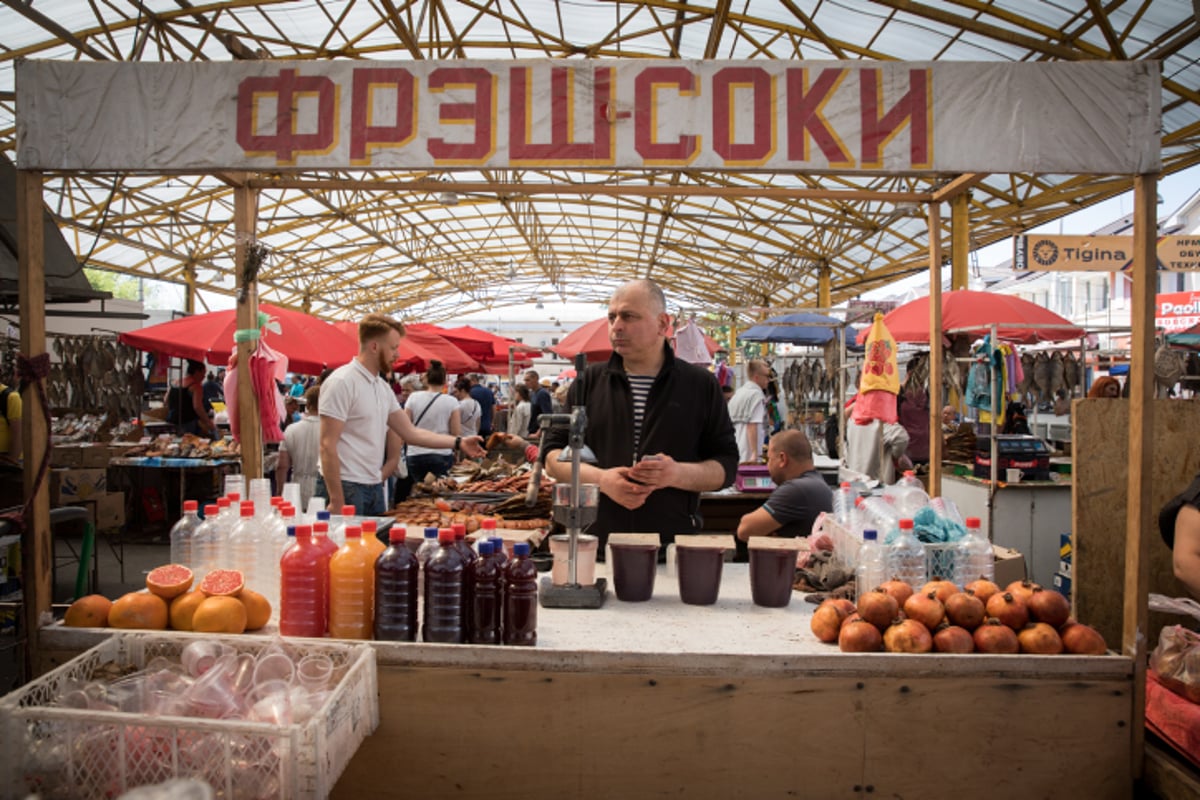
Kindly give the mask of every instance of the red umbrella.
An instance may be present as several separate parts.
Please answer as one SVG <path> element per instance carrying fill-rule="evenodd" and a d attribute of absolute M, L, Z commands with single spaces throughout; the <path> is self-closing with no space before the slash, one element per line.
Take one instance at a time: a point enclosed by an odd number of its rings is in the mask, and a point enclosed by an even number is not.
<path fill-rule="evenodd" d="M 260 302 L 259 309 L 279 325 L 279 332 L 267 331 L 265 339 L 273 349 L 288 357 L 290 371 L 316 375 L 327 367 L 337 367 L 350 361 L 358 353 L 357 337 L 348 337 L 328 322 L 301 312 Z M 230 309 L 186 317 L 120 334 L 119 341 L 141 350 L 216 364 L 226 364 L 234 347 L 234 333 L 237 329 L 236 310 Z"/>
<path fill-rule="evenodd" d="M 997 326 L 999 338 L 1004 341 L 1027 344 L 1043 341 L 1053 342 L 1081 338 L 1085 332 L 1066 319 L 1044 308 L 1015 296 L 965 290 L 942 293 L 942 332 L 968 333 L 975 337 L 989 335 L 993 323 Z M 884 323 L 898 342 L 929 342 L 929 300 L 927 296 L 902 305 L 884 316 Z M 871 329 L 868 325 L 856 337 L 861 345 Z"/>
<path fill-rule="evenodd" d="M 609 339 L 607 318 L 602 318 L 585 324 L 573 331 L 561 340 L 559 344 L 549 349 L 563 357 L 570 359 L 580 352 L 585 353 L 588 361 L 598 361 L 607 360 L 612 354 L 612 347 Z M 710 355 L 714 354 L 721 346 L 710 337 L 705 334 L 704 339 Z M 668 329 L 667 338 L 673 336 L 672 331 Z"/>
<path fill-rule="evenodd" d="M 448 372 L 459 373 L 475 371 L 480 368 L 477 361 L 452 343 L 440 336 L 425 329 L 426 326 L 406 325 L 406 334 L 401 343 L 397 359 L 393 364 L 393 369 L 402 372 L 421 372 L 427 369 L 432 360 L 440 360 Z M 338 328 L 351 336 L 357 341 L 358 323 L 351 321 L 343 321 L 334 324 Z"/>
<path fill-rule="evenodd" d="M 509 365 L 509 348 L 513 346 L 513 366 L 519 369 L 527 368 L 532 365 L 532 359 L 542 355 L 540 350 L 512 339 L 469 326 L 461 326 L 453 328 L 443 328 L 428 324 L 418 324 L 420 330 L 435 333 L 458 347 L 470 356 L 478 361 L 485 371 L 500 372 L 507 372 Z"/>

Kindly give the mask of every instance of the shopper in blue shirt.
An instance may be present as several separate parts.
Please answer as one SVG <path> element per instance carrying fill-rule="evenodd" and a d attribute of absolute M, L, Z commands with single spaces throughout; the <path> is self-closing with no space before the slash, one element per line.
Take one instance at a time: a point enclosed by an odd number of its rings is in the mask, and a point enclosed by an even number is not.
<path fill-rule="evenodd" d="M 469 391 L 470 397 L 479 404 L 481 411 L 481 417 L 478 434 L 485 439 L 492 434 L 493 410 L 495 398 L 492 392 L 480 382 L 481 376 L 476 373 L 470 376 L 471 387 Z"/>

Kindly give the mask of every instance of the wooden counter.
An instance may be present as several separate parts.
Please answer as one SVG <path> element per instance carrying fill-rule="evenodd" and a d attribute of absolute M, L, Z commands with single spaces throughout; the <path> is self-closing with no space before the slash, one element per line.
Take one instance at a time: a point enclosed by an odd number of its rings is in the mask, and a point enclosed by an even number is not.
<path fill-rule="evenodd" d="M 1129 760 L 1132 660 L 1121 657 L 1053 657 L 850 655 L 816 641 L 808 628 L 812 607 L 797 593 L 788 609 L 763 609 L 750 603 L 747 565 L 726 563 L 719 604 L 697 608 L 680 603 L 675 580 L 660 566 L 654 597 L 644 604 L 621 603 L 610 593 L 602 610 L 539 610 L 539 645 L 533 648 L 377 643 L 382 724 L 361 746 L 335 788 L 334 797 L 642 797 L 683 794 L 693 797 L 971 797 L 1068 796 L 1115 798 L 1132 795 Z M 42 632 L 43 646 L 77 653 L 104 633 L 53 628 Z"/>

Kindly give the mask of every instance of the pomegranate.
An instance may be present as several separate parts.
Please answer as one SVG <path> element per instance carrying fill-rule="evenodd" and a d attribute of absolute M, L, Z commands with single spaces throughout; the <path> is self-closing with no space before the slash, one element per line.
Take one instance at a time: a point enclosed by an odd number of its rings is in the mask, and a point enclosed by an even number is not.
<path fill-rule="evenodd" d="M 821 642 L 831 643 L 837 640 L 841 623 L 844 617 L 844 612 L 840 607 L 827 600 L 820 605 L 814 612 L 810 622 L 811 630 Z"/>
<path fill-rule="evenodd" d="M 986 615 L 984 602 L 969 590 L 951 595 L 945 602 L 946 616 L 952 624 L 964 628 L 968 631 L 972 631 L 982 623 Z"/>
<path fill-rule="evenodd" d="M 986 604 L 991 596 L 1000 592 L 1000 587 L 991 581 L 981 577 L 980 579 L 970 582 L 963 589 L 972 591 L 982 602 Z"/>
<path fill-rule="evenodd" d="M 932 650 L 933 642 L 930 632 L 924 625 L 912 618 L 895 622 L 884 632 L 883 639 L 885 651 L 899 653 L 927 653 Z"/>
<path fill-rule="evenodd" d="M 976 650 L 981 653 L 994 654 L 1014 654 L 1019 652 L 1019 643 L 1016 633 L 1010 628 L 994 617 L 990 617 L 974 631 L 973 638 Z"/>
<path fill-rule="evenodd" d="M 1075 622 L 1062 627 L 1060 633 L 1064 648 L 1067 653 L 1079 655 L 1107 655 L 1107 648 L 1104 638 L 1100 633 L 1090 626 Z"/>
<path fill-rule="evenodd" d="M 858 620 L 861 620 L 862 618 L 856 611 L 845 618 L 841 623 L 840 628 L 845 628 L 848 623 Z"/>
<path fill-rule="evenodd" d="M 933 635 L 934 649 L 938 652 L 964 654 L 974 652 L 974 641 L 972 635 L 968 630 L 956 625 L 942 624 Z"/>
<path fill-rule="evenodd" d="M 909 597 L 914 593 L 914 589 L 906 582 L 894 578 L 882 584 L 879 588 L 886 592 L 896 600 L 898 607 L 902 607 Z"/>
<path fill-rule="evenodd" d="M 1020 581 L 1015 581 L 1006 586 L 1004 591 L 1011 594 L 1026 603 L 1027 603 L 1034 590 L 1042 588 L 1038 584 L 1025 580 Z"/>
<path fill-rule="evenodd" d="M 1021 653 L 1043 655 L 1057 655 L 1063 651 L 1064 645 L 1056 630 L 1045 622 L 1037 622 L 1028 625 L 1017 634 Z"/>
<path fill-rule="evenodd" d="M 1032 620 L 1045 623 L 1055 628 L 1063 626 L 1070 616 L 1070 601 L 1057 591 L 1038 588 L 1034 591 L 1027 602 L 1029 613 Z"/>
<path fill-rule="evenodd" d="M 952 582 L 936 576 L 926 584 L 916 593 L 921 594 L 927 594 L 932 591 L 936 593 L 937 599 L 944 604 L 947 598 L 959 591 L 958 587 Z"/>
<path fill-rule="evenodd" d="M 860 596 L 857 608 L 858 613 L 866 620 L 874 625 L 882 631 L 889 625 L 896 616 L 899 610 L 898 602 L 887 592 L 877 589 Z"/>
<path fill-rule="evenodd" d="M 905 602 L 904 609 L 906 617 L 922 623 L 926 628 L 933 630 L 941 623 L 945 616 L 945 608 L 943 604 L 938 598 L 936 592 L 932 591 L 916 593 Z"/>
<path fill-rule="evenodd" d="M 877 652 L 882 648 L 883 640 L 878 628 L 859 617 L 851 617 L 843 627 L 838 638 L 839 646 L 842 652 Z"/>
<path fill-rule="evenodd" d="M 851 600 L 844 598 L 831 598 L 825 602 L 834 604 L 843 610 L 843 619 L 855 613 L 856 609 L 855 605 Z"/>
<path fill-rule="evenodd" d="M 1006 590 L 1004 593 L 993 595 L 985 605 L 987 615 L 997 619 L 1015 632 L 1021 630 L 1029 621 L 1028 611 L 1024 602 Z"/>

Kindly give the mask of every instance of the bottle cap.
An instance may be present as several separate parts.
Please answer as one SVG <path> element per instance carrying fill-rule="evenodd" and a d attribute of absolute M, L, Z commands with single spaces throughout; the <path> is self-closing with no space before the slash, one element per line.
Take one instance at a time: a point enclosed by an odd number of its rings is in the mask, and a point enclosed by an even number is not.
<path fill-rule="evenodd" d="M 207 504 L 204 508 L 204 515 L 206 518 L 214 516 L 218 514 L 220 510 L 220 506 L 216 504 Z"/>
<path fill-rule="evenodd" d="M 343 505 L 341 508 L 341 515 L 348 517 L 356 515 L 356 511 L 355 506 L 351 505 Z"/>
<path fill-rule="evenodd" d="M 314 523 L 312 527 L 314 533 L 323 533 L 327 534 L 329 527 L 327 522 L 319 521 Z"/>
<path fill-rule="evenodd" d="M 899 528 L 907 530 L 912 530 L 914 526 L 913 519 L 900 519 L 898 524 Z"/>
<path fill-rule="evenodd" d="M 504 544 L 503 537 L 489 537 L 489 541 L 493 544 L 493 553 L 504 553 Z"/>
<path fill-rule="evenodd" d="M 312 526 L 308 525 L 300 525 L 298 526 L 294 526 L 296 539 L 301 541 L 306 540 L 311 541 L 313 530 Z"/>
<path fill-rule="evenodd" d="M 906 470 L 903 474 L 904 477 L 915 477 L 915 471 L 913 470 Z"/>
<path fill-rule="evenodd" d="M 855 499 L 855 504 L 856 508 L 862 506 L 866 500 L 861 495 Z"/>
<path fill-rule="evenodd" d="M 289 504 L 284 503 L 279 506 L 281 516 L 286 519 L 295 517 L 295 508 Z"/>
<path fill-rule="evenodd" d="M 488 556 L 493 554 L 494 547 L 490 541 L 481 541 L 479 544 L 479 552 L 480 556 Z"/>
<path fill-rule="evenodd" d="M 227 494 L 227 496 L 231 503 L 240 501 L 241 497 L 240 493 L 236 492 L 232 492 Z"/>
<path fill-rule="evenodd" d="M 353 525 L 347 525 L 344 530 L 344 534 L 347 539 L 356 538 L 361 538 L 362 531 L 361 526 Z"/>
<path fill-rule="evenodd" d="M 843 482 L 840 484 L 840 488 L 846 489 L 850 488 L 851 484 L 848 482 Z"/>
<path fill-rule="evenodd" d="M 465 524 L 458 523 L 451 525 L 455 540 L 465 540 L 466 532 L 466 528 Z"/>
<path fill-rule="evenodd" d="M 969 517 L 965 519 L 965 526 L 968 528 L 981 528 L 981 519 L 977 517 Z"/>
<path fill-rule="evenodd" d="M 281 496 L 272 496 L 270 499 L 270 505 L 274 507 L 279 507 L 284 501 Z"/>
<path fill-rule="evenodd" d="M 406 539 L 407 533 L 405 528 L 401 526 L 393 526 L 389 531 L 389 542 L 393 544 L 403 543 Z"/>
<path fill-rule="evenodd" d="M 192 512 L 197 512 L 199 508 L 198 501 L 194 500 L 186 500 L 183 504 L 183 510 L 185 513 Z"/>
<path fill-rule="evenodd" d="M 514 545 L 513 549 L 515 557 L 528 557 L 530 552 L 530 545 L 526 542 L 519 542 Z"/>
<path fill-rule="evenodd" d="M 328 510 L 321 510 L 317 512 L 317 520 L 329 522 L 331 515 Z"/>
<path fill-rule="evenodd" d="M 863 541 L 877 541 L 877 531 L 873 529 L 865 529 L 863 532 Z"/>
<path fill-rule="evenodd" d="M 361 524 L 363 532 L 372 534 L 377 533 L 377 523 L 373 520 L 363 520 Z"/>
<path fill-rule="evenodd" d="M 497 526 L 496 519 L 484 519 L 481 523 L 481 528 L 485 530 L 495 530 Z"/>
<path fill-rule="evenodd" d="M 424 539 L 437 539 L 439 534 L 438 528 L 434 527 L 426 527 L 424 530 Z"/>
<path fill-rule="evenodd" d="M 217 503 L 219 509 L 225 509 L 229 507 L 233 503 L 229 497 L 223 497 L 218 499 Z"/>
<path fill-rule="evenodd" d="M 287 536 L 290 538 L 294 538 L 297 534 L 296 530 L 296 526 L 290 525 L 286 527 Z"/>
<path fill-rule="evenodd" d="M 454 534 L 452 529 L 438 529 L 438 542 L 441 544 L 452 544 L 454 540 Z"/>
<path fill-rule="evenodd" d="M 253 501 L 242 501 L 240 508 L 240 513 L 241 517 L 253 517 L 255 512 Z"/>

